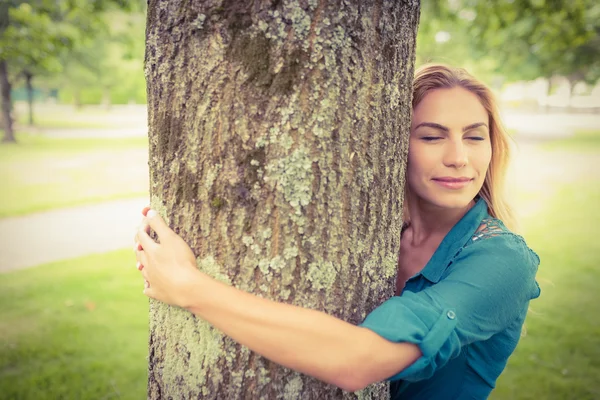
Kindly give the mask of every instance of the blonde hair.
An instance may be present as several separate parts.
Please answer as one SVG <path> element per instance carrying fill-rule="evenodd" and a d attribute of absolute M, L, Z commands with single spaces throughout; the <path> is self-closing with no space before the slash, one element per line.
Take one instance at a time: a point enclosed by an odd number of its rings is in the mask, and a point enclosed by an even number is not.
<path fill-rule="evenodd" d="M 489 214 L 493 217 L 499 219 L 511 230 L 516 229 L 516 221 L 505 192 L 505 182 L 510 160 L 511 146 L 511 139 L 501 122 L 496 100 L 492 92 L 486 85 L 475 78 L 462 68 L 455 68 L 442 64 L 428 64 L 417 68 L 413 82 L 413 89 L 412 110 L 416 107 L 430 91 L 438 89 L 448 89 L 460 87 L 476 95 L 488 114 L 492 154 L 491 161 L 482 187 L 479 194 L 487 204 Z M 408 185 L 405 185 L 405 195 L 404 220 L 409 222 L 410 218 L 406 205 Z"/>

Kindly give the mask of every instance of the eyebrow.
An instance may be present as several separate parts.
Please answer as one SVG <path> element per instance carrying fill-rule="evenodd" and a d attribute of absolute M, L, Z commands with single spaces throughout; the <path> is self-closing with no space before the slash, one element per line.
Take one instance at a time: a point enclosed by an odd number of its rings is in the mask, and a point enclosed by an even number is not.
<path fill-rule="evenodd" d="M 423 122 L 416 126 L 415 129 L 416 130 L 421 127 L 428 127 L 440 130 L 445 132 L 449 132 L 449 128 L 439 124 L 435 123 L 427 122 Z M 483 126 L 484 126 L 489 129 L 487 125 L 488 124 L 486 124 L 482 122 L 478 122 L 480 123 L 476 123 L 463 127 L 462 130 L 464 132 Z"/>

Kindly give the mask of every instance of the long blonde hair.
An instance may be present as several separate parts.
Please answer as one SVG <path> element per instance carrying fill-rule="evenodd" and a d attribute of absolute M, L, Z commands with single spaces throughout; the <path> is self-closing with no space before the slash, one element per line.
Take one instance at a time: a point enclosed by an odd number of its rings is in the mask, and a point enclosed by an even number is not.
<path fill-rule="evenodd" d="M 492 217 L 500 219 L 509 229 L 516 229 L 516 221 L 505 192 L 505 182 L 510 160 L 511 147 L 510 145 L 511 139 L 501 122 L 496 100 L 492 92 L 486 85 L 475 78 L 462 68 L 455 68 L 442 64 L 428 64 L 417 68 L 413 82 L 413 89 L 412 110 L 416 107 L 430 91 L 438 89 L 448 89 L 459 87 L 469 91 L 477 96 L 488 115 L 492 154 L 491 161 L 482 187 L 479 194 L 487 204 L 489 213 Z M 409 185 L 406 185 L 405 195 L 404 220 L 409 222 L 410 218 L 408 212 L 406 191 Z"/>

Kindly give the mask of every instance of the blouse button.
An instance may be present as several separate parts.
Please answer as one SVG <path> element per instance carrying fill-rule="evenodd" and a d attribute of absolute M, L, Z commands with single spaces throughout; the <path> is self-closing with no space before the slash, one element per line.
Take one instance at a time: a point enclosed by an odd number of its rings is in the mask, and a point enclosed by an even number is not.
<path fill-rule="evenodd" d="M 447 318 L 451 320 L 455 319 L 456 317 L 456 315 L 454 311 L 451 310 L 447 312 Z"/>

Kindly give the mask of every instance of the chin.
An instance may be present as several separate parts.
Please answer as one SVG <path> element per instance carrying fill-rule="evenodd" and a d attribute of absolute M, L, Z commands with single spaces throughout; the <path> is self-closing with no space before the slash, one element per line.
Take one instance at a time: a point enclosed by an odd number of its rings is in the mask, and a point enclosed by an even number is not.
<path fill-rule="evenodd" d="M 426 201 L 440 208 L 456 210 L 457 209 L 463 209 L 469 206 L 469 205 L 474 199 L 476 195 L 468 195 L 464 194 L 458 195 L 438 194 L 437 196 L 433 196 Z"/>

